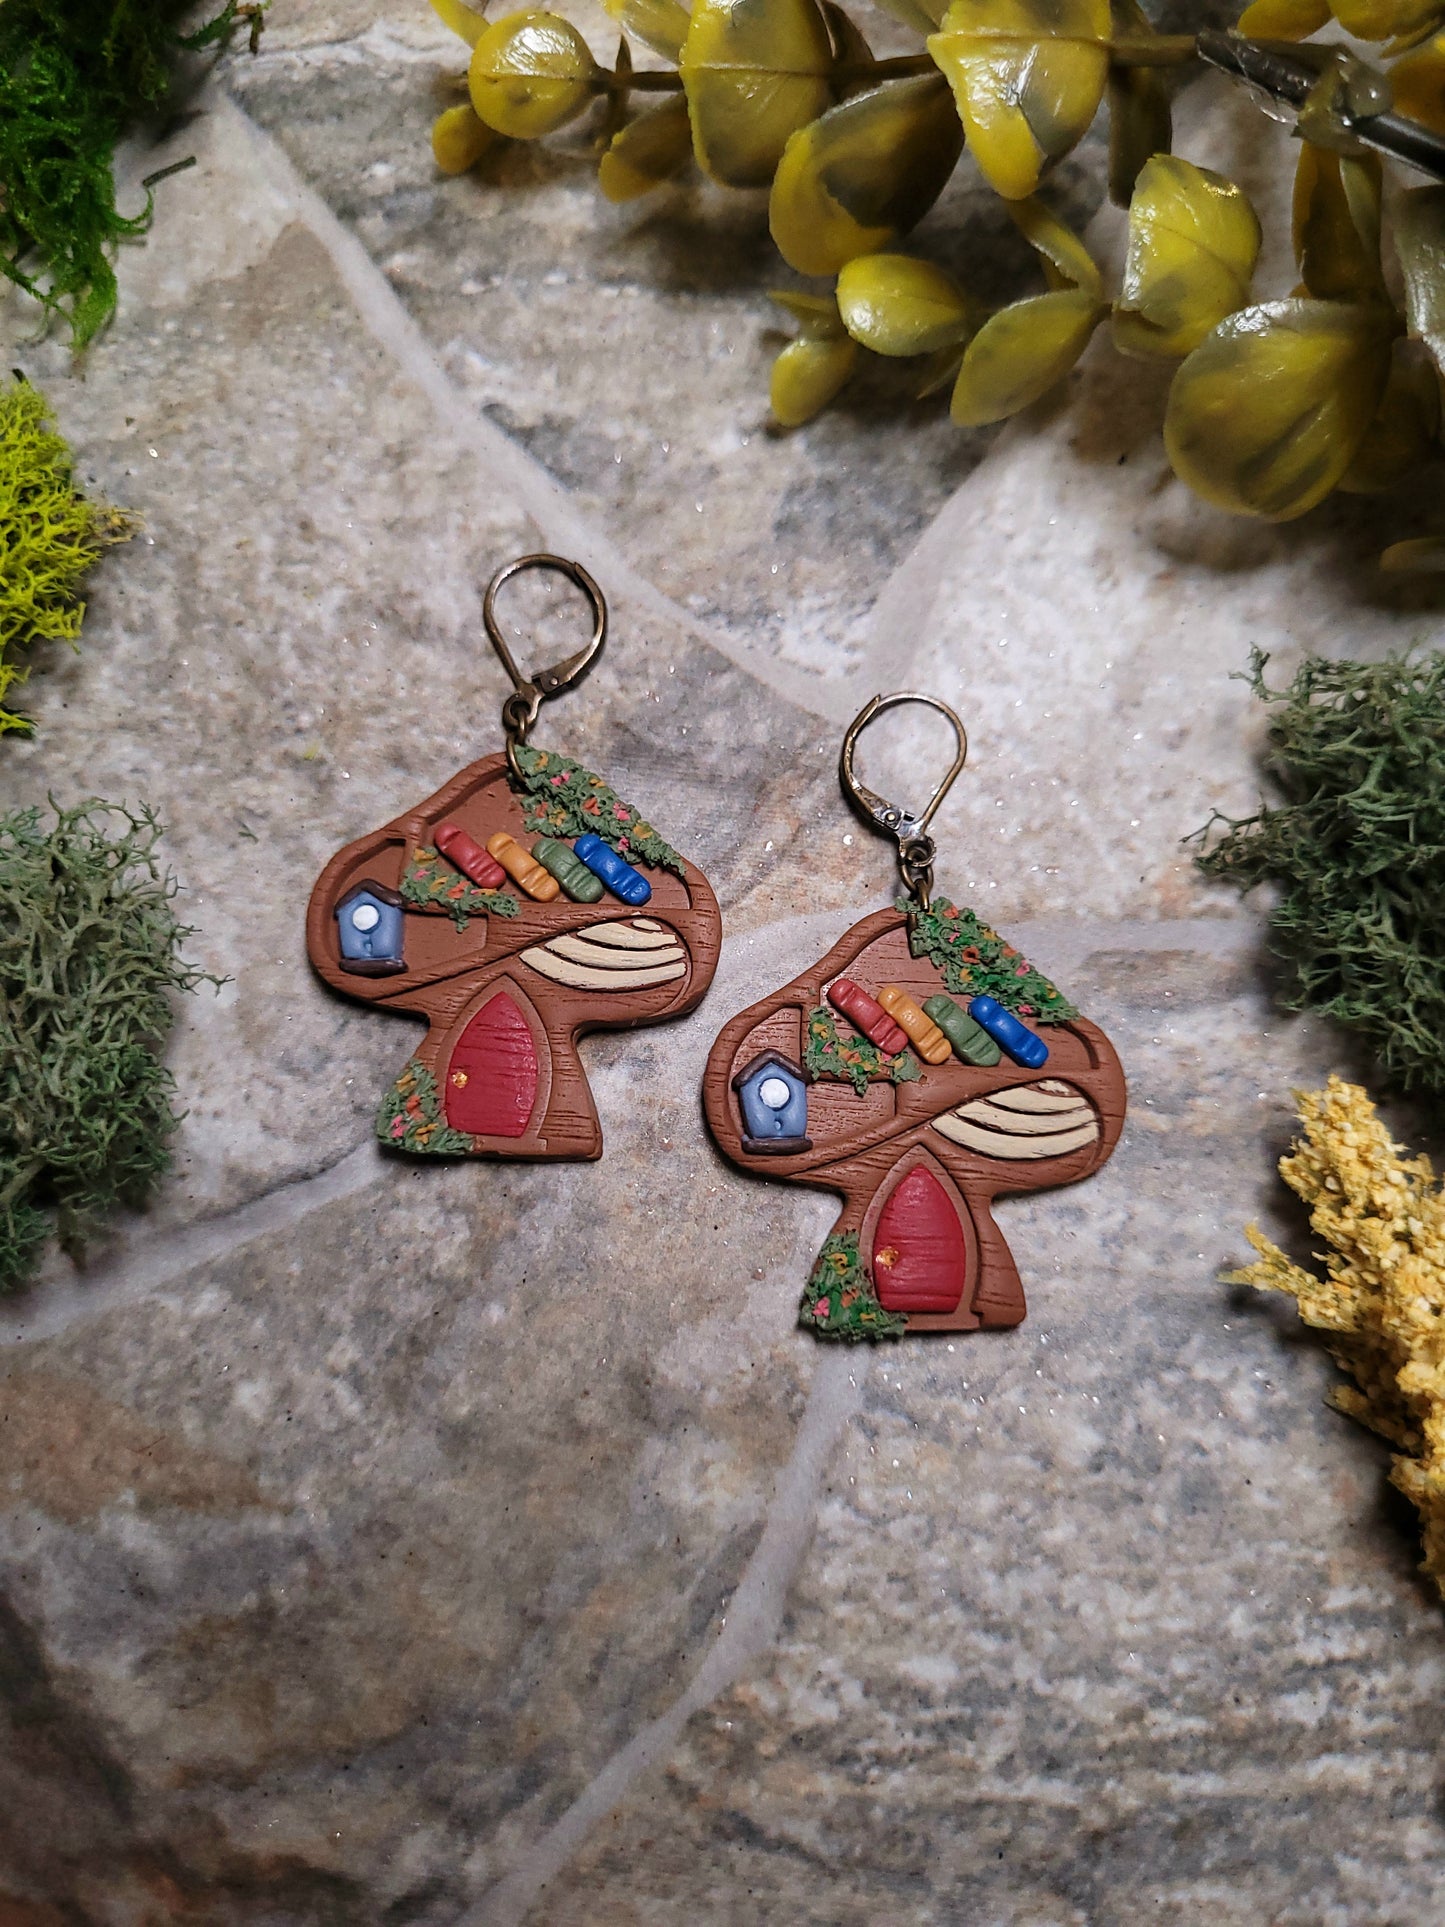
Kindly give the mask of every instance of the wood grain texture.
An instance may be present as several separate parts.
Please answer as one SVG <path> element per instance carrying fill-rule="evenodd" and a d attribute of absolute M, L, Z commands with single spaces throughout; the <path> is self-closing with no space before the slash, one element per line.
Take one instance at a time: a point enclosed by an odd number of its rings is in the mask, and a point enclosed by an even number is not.
<path fill-rule="evenodd" d="M 529 1117 L 520 1133 L 474 1135 L 474 1154 L 533 1159 L 595 1159 L 602 1154 L 602 1132 L 576 1043 L 588 1031 L 635 1028 L 668 1021 L 695 1009 L 713 979 L 721 946 L 721 913 L 707 878 L 689 862 L 682 877 L 648 868 L 653 897 L 639 912 L 608 897 L 593 905 L 566 900 L 534 901 L 519 892 L 517 917 L 474 916 L 460 932 L 445 909 L 408 907 L 405 919 L 406 971 L 386 977 L 361 977 L 341 968 L 335 909 L 347 891 L 364 876 L 396 888 L 413 849 L 433 845 L 436 825 L 451 821 L 484 849 L 489 838 L 504 831 L 529 849 L 534 838 L 508 780 L 504 756 L 496 753 L 467 766 L 426 801 L 338 851 L 318 878 L 307 909 L 307 946 L 311 964 L 330 989 L 357 1001 L 428 1020 L 427 1036 L 412 1054 L 432 1074 L 445 1097 L 447 1072 L 471 1022 L 499 991 L 505 992 L 531 1034 L 537 1061 L 537 1080 Z M 572 938 L 606 947 L 597 952 L 644 960 L 650 950 L 667 958 L 667 971 L 616 969 L 615 981 L 577 985 L 554 981 L 558 939 Z M 551 977 L 526 960 L 529 949 L 543 959 Z M 619 941 L 618 926 L 642 926 Z"/>
<path fill-rule="evenodd" d="M 939 1065 L 922 1064 L 917 1082 L 872 1082 L 861 1098 L 846 1084 L 823 1079 L 810 1085 L 808 1107 L 810 1151 L 787 1157 L 750 1155 L 743 1147 L 742 1120 L 730 1082 L 738 1069 L 781 1035 L 801 1037 L 808 1012 L 823 1003 L 831 981 L 845 974 L 871 995 L 893 983 L 918 1002 L 947 989 L 937 968 L 909 953 L 906 916 L 891 908 L 861 920 L 829 953 L 787 985 L 730 1020 L 711 1049 L 704 1076 L 704 1108 L 711 1134 L 730 1161 L 759 1176 L 831 1190 L 844 1199 L 834 1234 L 857 1232 L 865 1264 L 871 1261 L 877 1225 L 897 1185 L 922 1166 L 956 1205 L 966 1255 L 964 1289 L 953 1311 L 905 1312 L 909 1332 L 950 1332 L 1016 1325 L 1026 1314 L 1025 1300 L 1014 1259 L 990 1212 L 994 1197 L 1074 1183 L 1093 1174 L 1109 1158 L 1123 1130 L 1128 1092 L 1122 1065 L 1105 1033 L 1084 1017 L 1041 1030 L 1051 1054 L 1043 1069 L 1031 1070 L 1005 1059 L 989 1068 L 951 1058 Z M 1001 1156 L 953 1140 L 934 1124 L 960 1107 L 1004 1093 L 1010 1094 L 1001 1107 L 1023 1119 L 1060 1106 L 1079 1138 L 1078 1105 L 1089 1106 L 1088 1140 L 1050 1156 Z"/>

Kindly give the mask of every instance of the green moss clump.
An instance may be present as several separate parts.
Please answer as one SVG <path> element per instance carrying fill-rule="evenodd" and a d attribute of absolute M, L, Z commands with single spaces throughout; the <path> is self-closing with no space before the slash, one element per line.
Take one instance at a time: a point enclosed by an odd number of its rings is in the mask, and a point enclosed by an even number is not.
<path fill-rule="evenodd" d="M 1255 650 L 1247 677 L 1257 696 L 1272 707 L 1267 768 L 1284 801 L 1239 821 L 1216 813 L 1194 839 L 1205 845 L 1196 861 L 1205 874 L 1246 891 L 1268 880 L 1279 890 L 1270 918 L 1271 947 L 1285 965 L 1284 1000 L 1288 1008 L 1319 1010 L 1356 1033 L 1377 1058 L 1386 1078 L 1401 1089 L 1445 1093 L 1445 654 L 1395 659 L 1373 664 L 1308 657 L 1287 686 L 1273 690 L 1264 679 L 1268 656 Z"/>
<path fill-rule="evenodd" d="M 26 669 L 16 661 L 16 653 L 45 640 L 77 640 L 86 607 L 77 594 L 80 581 L 105 547 L 129 538 L 139 524 L 124 512 L 90 502 L 74 488 L 71 452 L 55 429 L 44 397 L 24 381 L 0 384 L 0 732 L 31 729 L 28 720 L 2 707 L 7 690 L 25 679 Z M 1 19 L 8 0 L 0 0 Z"/>
<path fill-rule="evenodd" d="M 180 22 L 194 10 L 194 0 L 0 0 L 0 270 L 52 311 L 67 317 L 76 347 L 84 347 L 115 309 L 116 281 L 109 254 L 116 241 L 145 232 L 152 214 L 150 188 L 140 212 L 125 217 L 116 206 L 112 166 L 116 143 L 131 124 L 162 107 L 170 88 L 174 60 L 181 49 L 197 49 L 224 39 L 240 17 L 260 17 L 256 9 L 228 0 L 220 12 L 187 37 L 179 33 Z"/>
<path fill-rule="evenodd" d="M 181 961 L 179 948 L 192 932 L 179 924 L 171 907 L 176 885 L 160 866 L 155 850 L 162 831 L 154 815 L 92 800 L 45 821 L 34 807 L 0 817 L 0 1290 L 13 1290 L 25 1280 L 52 1230 L 73 1256 L 112 1208 L 141 1206 L 169 1162 L 168 1141 L 180 1121 L 171 1104 L 175 1082 L 158 1058 L 173 1023 L 172 992 L 215 979 Z"/>

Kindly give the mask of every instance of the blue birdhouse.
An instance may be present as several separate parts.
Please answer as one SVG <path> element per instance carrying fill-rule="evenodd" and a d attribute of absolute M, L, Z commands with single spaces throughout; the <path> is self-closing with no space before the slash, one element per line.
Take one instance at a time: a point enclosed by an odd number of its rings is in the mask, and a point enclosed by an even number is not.
<path fill-rule="evenodd" d="M 398 892 L 369 878 L 347 890 L 333 910 L 338 923 L 341 968 L 348 973 L 366 976 L 384 976 L 404 971 L 404 901 Z"/>
<path fill-rule="evenodd" d="M 812 1150 L 811 1140 L 807 1136 L 807 1085 L 800 1068 L 776 1051 L 767 1051 L 754 1058 L 732 1078 L 732 1086 L 737 1094 L 744 1126 L 743 1149 L 750 1154 L 790 1155 Z"/>

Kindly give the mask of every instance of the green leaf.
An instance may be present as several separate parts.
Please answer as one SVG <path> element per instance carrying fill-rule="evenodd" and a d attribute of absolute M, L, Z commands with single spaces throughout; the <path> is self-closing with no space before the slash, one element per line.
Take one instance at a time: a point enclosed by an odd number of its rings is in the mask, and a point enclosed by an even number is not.
<path fill-rule="evenodd" d="M 1008 211 L 1015 224 L 1045 260 L 1045 273 L 1051 287 L 1077 287 L 1094 296 L 1100 295 L 1102 283 L 1098 266 L 1077 236 L 1035 199 L 1009 203 Z"/>
<path fill-rule="evenodd" d="M 1246 195 L 1226 178 L 1173 155 L 1159 154 L 1142 169 L 1130 206 L 1127 256 L 1113 324 L 1114 342 L 1123 352 L 1144 357 L 1182 356 L 1194 349 L 1226 316 L 1246 303 L 1261 241 L 1260 224 Z"/>
<path fill-rule="evenodd" d="M 1427 45 L 1395 62 L 1389 69 L 1389 80 L 1395 112 L 1423 124 L 1437 134 L 1445 135 L 1445 35 L 1430 41 Z"/>
<path fill-rule="evenodd" d="M 1380 569 L 1390 573 L 1426 573 L 1445 572 L 1445 536 L 1432 536 L 1403 541 L 1392 545 L 1385 550 L 1380 559 Z"/>
<path fill-rule="evenodd" d="M 1406 316 L 1411 334 L 1424 343 L 1441 375 L 1445 378 L 1445 185 L 1413 189 L 1401 194 L 1394 211 L 1393 234 L 1403 280 Z"/>
<path fill-rule="evenodd" d="M 1249 307 L 1225 320 L 1180 366 L 1172 383 L 1165 423 L 1166 450 L 1177 474 L 1202 498 L 1220 507 L 1273 520 L 1293 519 L 1317 504 L 1337 485 L 1360 449 L 1379 405 L 1389 372 L 1392 322 L 1381 309 L 1338 302 L 1292 298 Z"/>
<path fill-rule="evenodd" d="M 945 346 L 963 340 L 970 333 L 972 309 L 967 297 L 941 269 L 913 257 L 886 253 L 864 256 L 847 264 L 838 277 L 837 306 L 850 336 L 877 354 L 894 357 L 930 354 Z"/>
<path fill-rule="evenodd" d="M 1380 261 L 1380 211 L 1382 172 L 1379 156 L 1345 157 L 1332 150 L 1301 141 L 1296 171 L 1293 201 L 1293 237 L 1295 252 L 1305 290 L 1316 298 L 1350 300 L 1385 296 Z"/>
<path fill-rule="evenodd" d="M 1006 199 L 1022 199 L 1034 193 L 1043 174 L 1076 144 L 1091 124 L 1103 95 L 1109 64 L 1110 14 L 1108 0 L 952 0 L 939 32 L 928 39 L 928 50 L 952 84 L 970 151 L 987 181 Z"/>
<path fill-rule="evenodd" d="M 873 55 L 867 39 L 852 18 L 836 0 L 818 0 L 829 33 L 834 63 L 833 85 L 840 99 L 865 90 L 871 83 L 862 71 L 873 65 Z M 841 68 L 856 68 L 861 72 L 845 79 L 837 71 Z"/>
<path fill-rule="evenodd" d="M 945 9 L 946 0 L 875 0 L 880 10 L 925 36 L 936 30 Z"/>
<path fill-rule="evenodd" d="M 1412 44 L 1432 32 L 1440 22 L 1442 10 L 1438 0 L 1330 0 L 1330 11 L 1345 31 L 1356 39 L 1373 42 L 1384 41 L 1402 41 Z"/>
<path fill-rule="evenodd" d="M 1108 80 L 1109 146 L 1109 197 L 1116 206 L 1128 207 L 1140 171 L 1155 154 L 1168 152 L 1172 144 L 1171 86 L 1168 72 L 1160 68 L 1112 64 Z M 1137 0 L 1112 0 L 1111 17 L 1115 33 L 1148 39 L 1155 31 Z"/>
<path fill-rule="evenodd" d="M 772 185 L 768 212 L 772 236 L 785 261 L 801 274 L 833 275 L 855 257 L 881 250 L 912 228 L 934 203 L 955 168 L 964 140 L 946 83 L 935 74 L 888 82 L 845 101 L 790 137 Z"/>
<path fill-rule="evenodd" d="M 604 0 L 609 15 L 618 22 L 624 32 L 674 63 L 679 60 L 689 25 L 689 12 L 678 0 Z"/>
<path fill-rule="evenodd" d="M 783 427 L 798 427 L 814 417 L 837 395 L 853 371 L 858 353 L 857 345 L 845 335 L 829 339 L 802 335 L 782 350 L 773 366 L 770 387 L 770 403 L 774 416 Z"/>
<path fill-rule="evenodd" d="M 450 29 L 455 32 L 470 46 L 474 47 L 487 26 L 484 14 L 464 4 L 462 0 L 430 0 L 435 12 Z"/>
<path fill-rule="evenodd" d="M 434 122 L 431 135 L 434 158 L 442 172 L 454 176 L 468 171 L 501 137 L 478 117 L 469 103 L 463 103 L 443 111 Z"/>
<path fill-rule="evenodd" d="M 1017 301 L 992 315 L 975 334 L 965 354 L 953 394 L 950 414 L 958 425 L 970 428 L 1006 419 L 1042 396 L 1072 369 L 1106 310 L 1094 294 L 1072 288 Z"/>
<path fill-rule="evenodd" d="M 692 118 L 694 146 L 699 165 L 713 178 L 732 187 L 761 186 L 769 184 L 791 134 L 817 118 L 829 104 L 833 56 L 827 26 L 815 0 L 696 0 L 679 64 Z"/>
<path fill-rule="evenodd" d="M 1436 372 L 1421 348 L 1412 342 L 1395 342 L 1385 392 L 1359 450 L 1338 486 L 1349 492 L 1370 494 L 1387 492 L 1424 463 L 1435 450 L 1441 422 L 1441 389 Z"/>
<path fill-rule="evenodd" d="M 1308 39 L 1331 19 L 1328 0 L 1253 0 L 1238 20 L 1237 31 L 1246 37 L 1294 41 Z"/>
<path fill-rule="evenodd" d="M 686 100 L 678 95 L 646 110 L 614 136 L 599 164 L 599 185 L 606 199 L 621 204 L 648 192 L 679 174 L 692 159 L 692 138 Z"/>
<path fill-rule="evenodd" d="M 811 339 L 841 339 L 847 334 L 834 296 L 819 296 L 788 290 L 771 291 L 770 298 L 800 323 L 802 335 Z"/>

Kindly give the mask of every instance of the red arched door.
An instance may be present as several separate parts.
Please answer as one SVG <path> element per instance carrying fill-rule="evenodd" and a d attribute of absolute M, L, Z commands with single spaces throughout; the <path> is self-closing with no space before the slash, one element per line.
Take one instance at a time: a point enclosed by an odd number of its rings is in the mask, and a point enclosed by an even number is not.
<path fill-rule="evenodd" d="M 453 1050 L 445 1081 L 445 1117 L 452 1128 L 473 1134 L 515 1138 L 524 1135 L 535 1103 L 538 1080 L 537 1052 L 530 1027 L 513 999 L 500 990 L 470 1020 Z"/>
<path fill-rule="evenodd" d="M 872 1272 L 878 1300 L 886 1310 L 907 1313 L 938 1313 L 955 1311 L 967 1281 L 967 1244 L 954 1202 L 938 1179 L 922 1164 L 906 1173 L 886 1201 L 877 1221 L 872 1250 Z"/>

